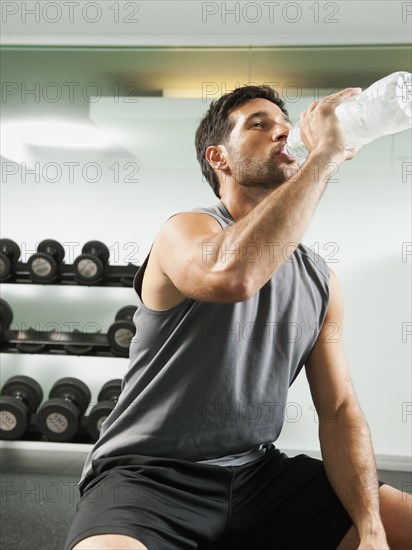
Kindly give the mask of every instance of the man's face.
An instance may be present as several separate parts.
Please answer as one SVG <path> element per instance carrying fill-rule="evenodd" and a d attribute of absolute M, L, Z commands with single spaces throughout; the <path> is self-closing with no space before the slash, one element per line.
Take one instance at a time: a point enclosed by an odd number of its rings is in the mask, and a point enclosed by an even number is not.
<path fill-rule="evenodd" d="M 225 145 L 226 151 L 225 156 L 233 176 L 240 185 L 246 187 L 257 187 L 265 189 L 274 189 L 292 177 L 298 169 L 296 161 L 282 152 L 287 136 L 292 126 L 288 118 L 277 105 L 265 99 L 258 98 L 250 100 L 232 111 L 230 115 L 235 124 Z"/>

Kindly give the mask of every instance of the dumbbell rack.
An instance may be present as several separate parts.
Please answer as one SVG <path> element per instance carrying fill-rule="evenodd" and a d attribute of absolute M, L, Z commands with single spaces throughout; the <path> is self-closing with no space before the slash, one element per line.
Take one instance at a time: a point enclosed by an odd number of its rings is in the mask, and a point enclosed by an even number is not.
<path fill-rule="evenodd" d="M 13 330 L 5 329 L 0 327 L 0 353 L 68 355 L 112 357 L 125 357 L 125 355 L 116 352 L 110 345 L 107 334 L 101 333 L 83 333 L 77 330 L 70 332 L 43 332 L 30 328 L 26 330 Z M 58 275 L 54 281 L 36 282 L 31 279 L 28 263 L 17 261 L 14 267 L 13 274 L 6 280 L 1 281 L 2 284 L 37 284 L 57 286 L 64 285 L 112 287 L 132 287 L 134 277 L 140 266 L 129 263 L 123 266 L 105 264 L 102 279 L 89 285 L 76 280 L 73 264 L 61 264 Z M 38 431 L 35 422 L 35 414 L 30 414 L 27 430 L 19 440 L 1 440 L 1 447 L 5 448 L 12 447 L 14 443 L 37 442 L 52 446 L 56 444 L 49 441 Z M 86 444 L 91 445 L 93 441 L 86 427 L 87 417 L 83 415 L 80 420 L 80 427 L 72 443 Z"/>
<path fill-rule="evenodd" d="M 26 330 L 10 330 L 4 329 L 0 330 L 0 352 L 11 353 L 23 353 L 77 355 L 89 355 L 110 357 L 115 356 L 124 356 L 111 348 L 107 334 L 97 333 L 83 333 L 77 330 L 70 332 L 43 332 L 30 328 Z M 140 267 L 130 263 L 125 266 L 105 266 L 102 280 L 92 285 L 86 285 L 76 280 L 73 264 L 62 264 L 58 278 L 54 281 L 39 283 L 31 280 L 27 263 L 18 262 L 12 276 L 1 284 L 68 285 L 85 286 L 128 287 L 132 286 L 134 275 Z"/>
<path fill-rule="evenodd" d="M 55 445 L 82 444 L 92 445 L 93 441 L 86 428 L 87 422 L 87 416 L 83 415 L 80 420 L 80 426 L 74 439 L 69 442 L 59 443 L 48 441 L 46 439 L 39 431 L 35 423 L 35 414 L 30 414 L 28 428 L 23 436 L 17 440 L 1 440 L 3 447 L 12 447 L 17 442 L 30 442 L 32 441 L 45 443 L 47 446 L 51 445 Z"/>
<path fill-rule="evenodd" d="M 71 355 L 86 356 L 84 355 L 111 357 L 118 356 L 111 348 L 106 334 L 100 333 L 83 333 L 77 330 L 70 332 L 43 332 L 29 329 L 25 331 L 7 330 L 2 333 L 0 340 L 0 352 L 13 353 L 47 354 L 66 355 Z"/>

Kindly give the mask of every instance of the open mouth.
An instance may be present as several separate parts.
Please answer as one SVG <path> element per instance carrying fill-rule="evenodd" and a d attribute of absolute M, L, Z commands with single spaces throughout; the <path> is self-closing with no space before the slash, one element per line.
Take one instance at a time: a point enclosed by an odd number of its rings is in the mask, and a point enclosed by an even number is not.
<path fill-rule="evenodd" d="M 296 158 L 291 156 L 286 153 L 285 148 L 285 144 L 282 144 L 281 146 L 277 148 L 276 152 L 276 156 L 277 155 L 283 158 L 292 162 L 296 161 Z"/>

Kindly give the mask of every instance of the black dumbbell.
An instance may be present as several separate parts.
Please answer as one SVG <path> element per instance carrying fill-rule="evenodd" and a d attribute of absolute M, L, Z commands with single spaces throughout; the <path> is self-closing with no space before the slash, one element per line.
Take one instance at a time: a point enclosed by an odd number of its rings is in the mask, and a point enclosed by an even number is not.
<path fill-rule="evenodd" d="M 13 312 L 11 308 L 8 303 L 4 300 L 0 298 L 0 332 L 7 329 L 10 325 L 13 319 Z"/>
<path fill-rule="evenodd" d="M 0 239 L 0 282 L 6 281 L 11 278 L 13 274 L 18 260 L 20 256 L 20 249 L 18 245 L 13 241 L 9 239 Z"/>
<path fill-rule="evenodd" d="M 92 351 L 93 350 L 93 346 L 82 344 L 69 344 L 64 346 L 63 347 L 63 348 L 68 354 L 73 355 L 81 356 L 86 355 Z"/>
<path fill-rule="evenodd" d="M 80 380 L 75 378 L 64 378 L 57 381 L 50 390 L 49 396 L 49 400 L 42 404 L 37 411 L 35 421 L 38 429 L 48 440 L 61 442 L 72 440 L 78 431 L 81 418 L 90 403 L 91 395 L 90 391 L 86 384 Z"/>
<path fill-rule="evenodd" d="M 129 306 L 125 306 L 118 311 L 115 317 L 115 322 L 109 327 L 107 337 L 112 350 L 117 354 L 128 358 L 130 343 L 136 332 L 136 327 L 133 321 L 133 316 L 138 307 L 130 305 Z"/>
<path fill-rule="evenodd" d="M 32 342 L 18 342 L 20 343 L 16 344 L 16 349 L 21 353 L 38 353 L 42 352 L 45 348 L 47 344 L 43 344 Z"/>
<path fill-rule="evenodd" d="M 58 276 L 65 253 L 64 247 L 57 241 L 48 239 L 50 240 L 44 240 L 37 246 L 37 253 L 31 256 L 28 261 L 28 266 L 30 278 L 33 282 L 46 283 L 53 282 Z"/>
<path fill-rule="evenodd" d="M 81 343 L 75 341 L 81 339 L 84 337 L 84 334 L 76 329 L 73 331 L 74 343 L 64 345 L 63 348 L 66 352 L 72 355 L 76 355 L 78 356 L 85 355 L 89 353 L 93 350 L 93 346 L 89 344 Z M 91 337 L 93 335 L 88 334 L 88 337 Z"/>
<path fill-rule="evenodd" d="M 113 379 L 105 383 L 98 394 L 98 402 L 91 410 L 87 418 L 87 424 L 86 422 L 87 429 L 91 436 L 93 441 L 97 441 L 99 437 L 102 424 L 104 421 L 114 409 L 120 395 L 122 380 L 120 379 Z"/>
<path fill-rule="evenodd" d="M 35 413 L 43 398 L 42 388 L 35 380 L 30 377 L 21 375 L 22 376 L 14 376 L 8 379 L 1 390 L 0 405 L 0 438 L 9 440 L 18 439 L 22 437 L 26 431 L 29 423 L 30 413 Z"/>
<path fill-rule="evenodd" d="M 40 353 L 46 348 L 46 344 L 39 342 L 39 333 L 31 327 L 24 332 L 24 340 L 19 341 L 15 346 L 18 351 L 22 353 L 29 353 L 33 354 Z"/>
<path fill-rule="evenodd" d="M 73 266 L 76 281 L 81 284 L 91 285 L 99 283 L 103 278 L 105 266 L 109 259 L 110 254 L 109 250 L 105 244 L 99 241 L 89 241 L 82 247 L 82 254 L 75 259 Z"/>
<path fill-rule="evenodd" d="M 16 344 L 16 348 L 19 352 L 24 353 L 35 354 L 43 352 L 46 347 L 46 345 L 41 343 L 29 342 L 20 342 Z"/>

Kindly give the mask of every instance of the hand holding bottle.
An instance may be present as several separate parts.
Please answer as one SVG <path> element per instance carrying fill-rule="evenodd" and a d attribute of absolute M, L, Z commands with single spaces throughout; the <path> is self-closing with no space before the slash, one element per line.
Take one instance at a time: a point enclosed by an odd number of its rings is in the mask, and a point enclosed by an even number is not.
<path fill-rule="evenodd" d="M 299 126 L 301 139 L 308 152 L 318 152 L 330 154 L 332 159 L 339 164 L 345 160 L 351 159 L 356 153 L 355 149 L 346 149 L 346 141 L 344 133 L 339 120 L 335 112 L 336 108 L 343 102 L 361 93 L 361 88 L 347 88 L 332 95 L 327 96 L 321 100 L 313 102 L 306 110 L 301 113 Z"/>
<path fill-rule="evenodd" d="M 383 78 L 374 83 L 360 94 L 354 97 L 348 97 L 342 100 L 336 108 L 336 115 L 341 123 L 345 136 L 346 149 L 356 149 L 356 150 L 382 136 L 398 133 L 411 127 L 412 121 L 412 74 L 404 71 L 398 71 Z M 296 158 L 300 165 L 304 162 L 308 154 L 308 150 L 301 138 L 300 127 L 299 123 L 293 127 L 288 136 L 285 152 L 290 156 Z M 330 98 L 339 97 L 340 92 L 315 103 L 321 104 Z"/>

